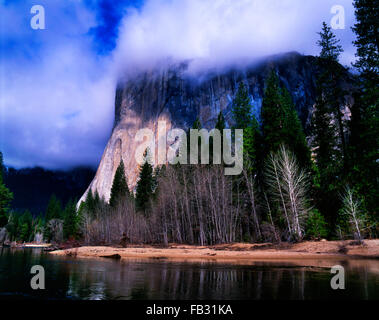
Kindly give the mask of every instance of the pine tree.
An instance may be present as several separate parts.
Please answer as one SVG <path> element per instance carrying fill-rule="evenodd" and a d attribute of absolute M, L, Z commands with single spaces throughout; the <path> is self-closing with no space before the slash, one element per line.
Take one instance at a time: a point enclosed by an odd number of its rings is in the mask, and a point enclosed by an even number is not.
<path fill-rule="evenodd" d="M 61 203 L 54 194 L 50 197 L 45 214 L 45 218 L 46 222 L 47 222 L 52 219 L 61 219 L 62 217 L 62 207 Z"/>
<path fill-rule="evenodd" d="M 43 233 L 43 214 L 41 211 L 38 215 L 36 220 L 34 224 L 34 235 L 38 233 Z"/>
<path fill-rule="evenodd" d="M 259 123 L 253 115 L 252 122 L 250 126 L 244 129 L 244 155 L 245 161 L 248 161 L 250 165 L 249 167 L 252 174 L 257 172 L 260 165 L 260 161 L 262 160 L 261 155 L 261 146 L 262 138 L 261 133 L 259 127 Z"/>
<path fill-rule="evenodd" d="M 128 186 L 126 180 L 124 165 L 122 158 L 117 169 L 116 170 L 111 190 L 111 194 L 109 203 L 111 207 L 116 207 L 119 202 L 125 200 L 130 194 Z"/>
<path fill-rule="evenodd" d="M 276 152 L 283 142 L 286 117 L 286 111 L 283 105 L 283 100 L 281 94 L 281 89 L 279 84 L 279 80 L 274 69 L 272 70 L 267 80 L 261 111 L 262 126 L 262 130 L 264 146 L 264 151 L 265 155 L 269 155 L 272 152 Z"/>
<path fill-rule="evenodd" d="M 94 203 L 95 207 L 98 207 L 100 205 L 101 201 L 98 191 L 96 189 L 94 197 Z"/>
<path fill-rule="evenodd" d="M 223 131 L 226 127 L 224 115 L 223 114 L 221 110 L 219 114 L 218 113 L 217 121 L 215 127 L 215 128 L 219 130 L 222 136 Z"/>
<path fill-rule="evenodd" d="M 378 215 L 379 209 L 378 203 L 379 185 L 378 181 L 379 169 L 379 69 L 379 38 L 378 34 L 379 22 L 379 0 L 356 0 L 354 3 L 355 9 L 356 23 L 353 29 L 356 35 L 356 40 L 354 43 L 357 48 L 357 60 L 354 65 L 360 73 L 358 81 L 359 90 L 354 96 L 354 104 L 351 109 L 350 134 L 349 140 L 350 168 L 350 183 L 354 184 L 356 190 L 365 200 L 363 205 L 369 212 L 373 218 Z"/>
<path fill-rule="evenodd" d="M 15 212 L 11 212 L 9 215 L 9 221 L 7 225 L 7 230 L 10 237 L 10 240 L 14 241 L 17 237 L 17 233 L 19 222 L 19 215 Z"/>
<path fill-rule="evenodd" d="M 242 181 L 235 181 L 236 187 L 240 190 L 246 190 L 250 195 L 253 194 L 253 183 L 250 181 L 255 181 L 255 177 L 258 172 L 258 168 L 260 163 L 261 136 L 259 128 L 259 124 L 253 113 L 253 108 L 247 87 L 241 81 L 232 105 L 232 112 L 234 123 L 233 129 L 243 129 L 243 142 L 244 174 L 245 179 Z M 252 233 L 256 235 L 256 237 L 260 237 L 260 231 L 258 222 L 258 218 L 255 211 L 255 205 L 252 201 L 252 197 L 246 200 L 246 204 L 243 216 L 241 217 L 243 226 L 242 230 L 245 240 L 250 241 Z M 256 221 L 253 226 L 250 221 Z M 253 210 L 250 209 L 252 206 Z"/>
<path fill-rule="evenodd" d="M 345 126 L 343 122 L 343 116 L 341 109 L 344 104 L 344 97 L 345 93 L 341 90 L 341 78 L 344 72 L 344 68 L 338 63 L 339 56 L 343 51 L 338 40 L 331 30 L 324 21 L 320 34 L 320 39 L 317 43 L 320 47 L 321 51 L 318 60 L 318 64 L 321 71 L 317 80 L 316 91 L 316 100 L 312 118 L 312 146 L 317 168 L 317 174 L 314 186 L 315 198 L 317 205 L 321 212 L 331 224 L 333 227 L 336 221 L 336 213 L 339 209 L 340 205 L 338 198 L 339 190 L 343 183 L 342 179 L 345 175 L 347 168 L 347 157 L 345 137 Z"/>
<path fill-rule="evenodd" d="M 339 155 L 336 149 L 337 141 L 337 136 L 336 129 L 332 122 L 332 121 L 327 105 L 323 98 L 319 96 L 316 101 L 315 108 L 312 119 L 312 132 L 313 138 L 312 143 L 313 151 L 315 155 L 315 159 L 318 167 L 324 172 L 330 167 L 339 160 Z"/>
<path fill-rule="evenodd" d="M 146 213 L 147 208 L 149 207 L 149 201 L 153 193 L 154 184 L 153 171 L 152 165 L 149 162 L 149 152 L 150 151 L 146 150 L 144 155 L 145 159 L 144 163 L 140 169 L 139 179 L 137 183 L 136 194 L 136 204 L 138 209 Z"/>
<path fill-rule="evenodd" d="M 4 170 L 3 161 L 3 156 L 1 152 L 0 153 L 0 228 L 4 226 L 8 223 L 8 217 L 9 205 L 13 198 L 13 195 L 5 185 L 3 182 L 3 174 Z"/>
<path fill-rule="evenodd" d="M 278 77 L 273 69 L 267 81 L 261 112 L 262 118 L 262 128 L 264 151 L 265 157 L 272 152 L 277 152 L 282 143 L 293 152 L 302 167 L 310 167 L 310 153 L 302 126 L 291 97 L 287 89 L 280 87 Z"/>
<path fill-rule="evenodd" d="M 339 57 L 343 50 L 338 40 L 327 24 L 323 22 L 322 30 L 319 34 L 321 39 L 317 42 L 321 49 L 320 55 L 318 61 L 321 70 L 322 70 L 318 80 L 317 88 L 319 97 L 321 95 L 328 107 L 328 111 L 333 117 L 338 134 L 337 146 L 341 153 L 342 166 L 346 171 L 347 163 L 347 150 L 345 138 L 345 127 L 342 110 L 345 104 L 345 97 L 346 92 L 342 90 L 341 81 L 342 77 L 346 70 L 338 63 Z"/>
<path fill-rule="evenodd" d="M 245 161 L 249 161 L 249 167 L 251 171 L 256 173 L 258 166 L 259 158 L 261 147 L 261 135 L 258 122 L 252 111 L 252 107 L 248 91 L 246 87 L 243 82 L 241 82 L 235 97 L 233 101 L 233 107 L 232 111 L 234 123 L 234 129 L 243 129 L 243 141 L 244 155 Z"/>
<path fill-rule="evenodd" d="M 284 142 L 293 153 L 295 154 L 300 166 L 309 169 L 311 166 L 310 150 L 308 146 L 305 134 L 300 120 L 289 92 L 286 88 L 282 88 L 282 101 L 286 116 L 285 129 Z"/>
<path fill-rule="evenodd" d="M 245 86 L 243 82 L 240 82 L 238 90 L 235 97 L 233 101 L 233 107 L 232 111 L 233 117 L 235 123 L 234 128 L 237 129 L 243 129 L 251 126 L 252 122 L 252 108 L 248 91 L 247 87 Z"/>
<path fill-rule="evenodd" d="M 53 237 L 52 233 L 48 225 L 48 222 L 45 218 L 44 222 L 43 233 L 43 239 L 47 242 L 49 243 Z"/>
<path fill-rule="evenodd" d="M 70 237 L 74 237 L 76 236 L 77 228 L 77 219 L 76 214 L 77 216 L 75 202 L 70 199 L 66 206 L 64 211 L 63 230 L 63 235 L 64 239 L 69 239 Z"/>
<path fill-rule="evenodd" d="M 43 236 L 46 241 L 50 242 L 51 240 L 54 236 L 52 233 L 51 229 L 49 227 L 49 221 L 53 219 L 62 219 L 63 214 L 62 209 L 61 203 L 54 194 L 50 197 L 45 213 L 44 222 Z"/>
<path fill-rule="evenodd" d="M 338 62 L 338 59 L 340 55 L 343 51 L 342 46 L 338 43 L 340 42 L 336 37 L 329 26 L 324 22 L 323 21 L 322 31 L 318 33 L 320 35 L 320 39 L 321 40 L 317 41 L 317 45 L 321 48 L 321 51 L 319 57 L 322 59 L 330 61 Z"/>
<path fill-rule="evenodd" d="M 200 130 L 202 128 L 201 123 L 199 118 L 197 117 L 193 124 L 192 129 L 196 129 Z"/>
<path fill-rule="evenodd" d="M 27 209 L 21 216 L 19 220 L 19 224 L 20 228 L 19 233 L 19 239 L 22 241 L 29 241 L 31 240 L 32 232 L 32 228 L 33 218 L 30 212 Z"/>
<path fill-rule="evenodd" d="M 94 215 L 94 213 L 96 209 L 96 204 L 94 196 L 91 188 L 90 188 L 87 193 L 86 199 L 85 202 L 83 206 L 85 210 L 86 211 L 91 214 Z"/>
<path fill-rule="evenodd" d="M 337 200 L 338 186 L 336 183 L 338 171 L 339 173 L 340 154 L 336 148 L 337 142 L 337 130 L 333 124 L 326 104 L 320 96 L 316 101 L 316 102 L 312 120 L 312 143 L 313 151 L 316 163 L 317 174 L 315 176 L 314 186 L 315 198 L 317 206 L 325 217 L 331 222 L 333 223 L 336 210 L 338 211 L 339 206 Z"/>
<path fill-rule="evenodd" d="M 353 28 L 352 28 L 356 35 L 356 39 L 354 43 L 357 48 L 357 53 L 356 55 L 358 59 L 354 65 L 360 73 L 365 83 L 366 90 L 372 92 L 366 92 L 369 94 L 373 94 L 372 98 L 373 98 L 372 102 L 377 102 L 378 97 L 379 67 L 379 38 L 378 34 L 379 26 L 379 0 L 354 0 L 356 23 Z"/>
<path fill-rule="evenodd" d="M 158 187 L 159 181 L 159 177 L 163 175 L 165 170 L 165 166 L 164 165 L 160 167 L 158 166 L 153 169 L 152 190 L 152 191 L 154 194 L 154 196 Z"/>

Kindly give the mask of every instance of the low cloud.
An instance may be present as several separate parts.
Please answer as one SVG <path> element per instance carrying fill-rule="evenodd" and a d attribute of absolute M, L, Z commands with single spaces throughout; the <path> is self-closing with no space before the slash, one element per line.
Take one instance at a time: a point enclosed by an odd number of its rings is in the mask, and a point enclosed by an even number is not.
<path fill-rule="evenodd" d="M 168 57 L 175 60 L 194 60 L 193 64 L 194 68 L 215 67 L 222 67 L 240 60 L 251 60 L 268 55 L 291 51 L 297 51 L 303 54 L 317 54 L 319 50 L 316 45 L 318 37 L 317 33 L 321 28 L 322 21 L 330 22 L 333 16 L 330 9 L 336 4 L 334 0 L 312 0 L 308 1 L 296 0 L 185 0 L 178 1 L 156 0 L 148 0 L 141 9 L 130 10 L 121 24 L 115 55 L 118 69 L 125 73 L 129 70 L 137 67 L 145 68 L 159 62 Z M 352 33 L 350 29 L 354 19 L 352 1 L 342 0 L 337 3 L 345 8 L 345 29 L 334 31 L 341 39 L 347 50 L 342 59 L 342 63 L 350 63 L 352 56 Z"/>

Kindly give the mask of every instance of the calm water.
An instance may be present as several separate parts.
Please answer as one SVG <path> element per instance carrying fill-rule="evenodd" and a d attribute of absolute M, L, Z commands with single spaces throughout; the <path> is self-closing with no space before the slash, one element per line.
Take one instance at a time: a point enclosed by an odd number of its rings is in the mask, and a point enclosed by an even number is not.
<path fill-rule="evenodd" d="M 199 263 L 136 260 L 116 261 L 104 259 L 86 259 L 52 256 L 39 249 L 18 249 L 0 248 L 0 299 L 28 298 L 61 299 L 214 299 L 218 300 L 229 299 L 373 299 L 379 299 L 379 260 L 355 260 L 326 262 L 331 266 L 337 264 L 344 266 L 346 277 L 346 290 L 331 290 L 330 283 L 332 276 L 329 268 L 325 268 L 325 262 L 315 260 L 311 264 L 323 267 L 300 266 L 289 262 L 256 262 L 250 265 L 236 265 L 218 264 L 209 262 Z M 36 264 L 44 266 L 46 275 L 46 290 L 35 290 L 30 289 L 31 266 Z"/>

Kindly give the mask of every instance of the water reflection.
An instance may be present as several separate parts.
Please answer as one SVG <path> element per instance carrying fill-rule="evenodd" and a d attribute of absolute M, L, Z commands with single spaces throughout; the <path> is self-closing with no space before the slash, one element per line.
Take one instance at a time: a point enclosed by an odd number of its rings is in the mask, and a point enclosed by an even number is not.
<path fill-rule="evenodd" d="M 255 262 L 248 265 L 233 265 L 204 262 L 191 263 L 183 262 L 132 260 L 112 261 L 105 259 L 80 259 L 51 256 L 38 250 L 26 250 L 0 249 L 0 298 L 16 297 L 66 299 L 89 299 L 93 300 L 112 299 L 198 299 L 301 299 L 379 299 L 379 260 L 317 261 L 279 262 Z M 44 265 L 46 273 L 46 290 L 34 291 L 30 289 L 30 267 L 35 264 Z M 332 290 L 330 286 L 330 266 L 339 264 L 345 267 L 346 281 L 346 290 Z"/>

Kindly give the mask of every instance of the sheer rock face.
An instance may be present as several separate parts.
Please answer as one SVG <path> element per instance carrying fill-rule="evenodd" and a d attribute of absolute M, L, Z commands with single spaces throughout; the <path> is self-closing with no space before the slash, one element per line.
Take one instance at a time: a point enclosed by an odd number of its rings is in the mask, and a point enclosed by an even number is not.
<path fill-rule="evenodd" d="M 174 128 L 190 128 L 198 116 L 204 128 L 210 129 L 215 125 L 219 112 L 223 111 L 228 126 L 232 125 L 231 113 L 232 103 L 240 82 L 243 81 L 248 87 L 256 115 L 259 119 L 260 110 L 262 102 L 265 81 L 271 68 L 275 68 L 281 82 L 290 92 L 304 126 L 308 126 L 310 114 L 315 98 L 315 89 L 317 74 L 316 58 L 295 53 L 289 53 L 283 55 L 271 57 L 249 66 L 241 68 L 231 68 L 221 71 L 192 74 L 188 72 L 188 62 L 161 69 L 143 73 L 120 83 L 116 89 L 115 108 L 115 119 L 113 131 L 104 152 L 95 177 L 80 201 L 84 200 L 89 189 L 93 192 L 97 191 L 105 200 L 109 201 L 113 177 L 122 157 L 124 161 L 128 184 L 131 189 L 135 187 L 139 169 L 135 159 L 135 151 L 140 143 L 134 140 L 136 132 L 142 128 L 150 128 L 156 135 L 158 121 L 166 121 L 167 129 Z"/>

